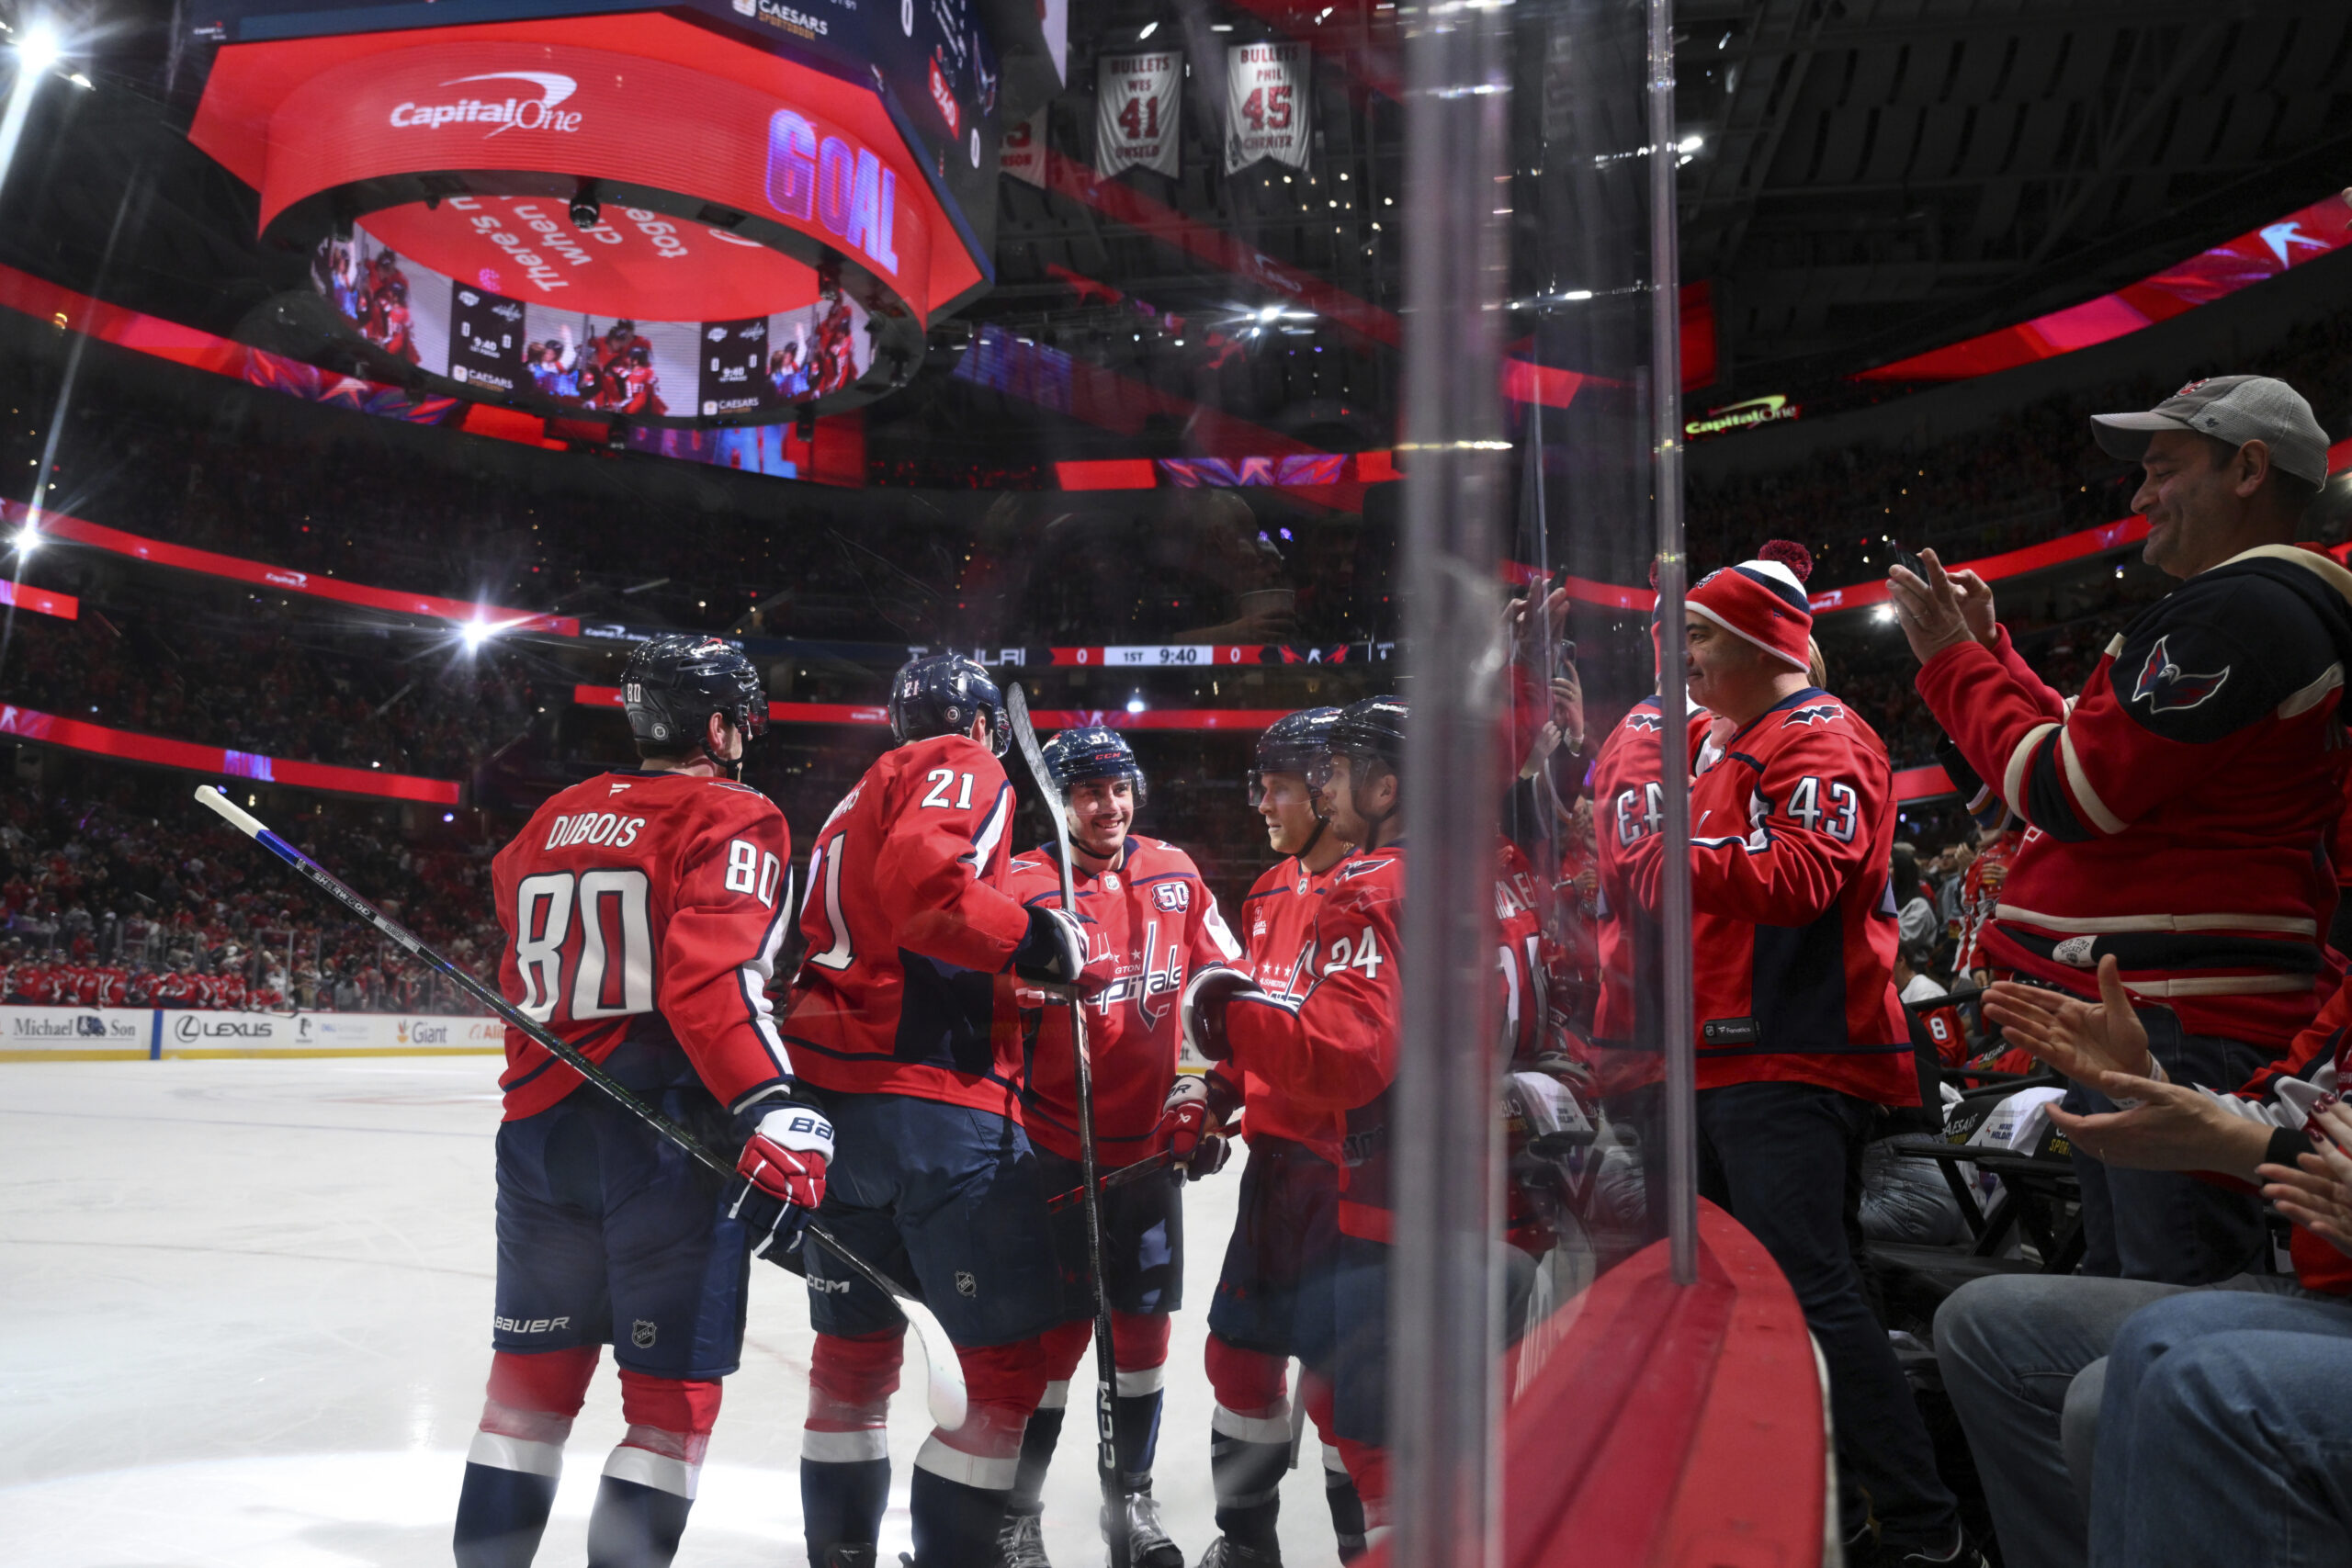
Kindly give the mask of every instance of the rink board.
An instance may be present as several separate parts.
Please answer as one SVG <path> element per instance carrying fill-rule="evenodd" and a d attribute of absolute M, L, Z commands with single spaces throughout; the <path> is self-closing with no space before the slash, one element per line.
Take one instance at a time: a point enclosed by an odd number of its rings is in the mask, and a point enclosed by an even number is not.
<path fill-rule="evenodd" d="M 0 1006 L 0 1062 L 119 1060 L 234 1057 L 420 1056 L 495 1054 L 503 1050 L 503 1025 L 492 1018 L 447 1015 L 235 1012 L 171 1009 L 93 1009 L 28 1006 Z"/>

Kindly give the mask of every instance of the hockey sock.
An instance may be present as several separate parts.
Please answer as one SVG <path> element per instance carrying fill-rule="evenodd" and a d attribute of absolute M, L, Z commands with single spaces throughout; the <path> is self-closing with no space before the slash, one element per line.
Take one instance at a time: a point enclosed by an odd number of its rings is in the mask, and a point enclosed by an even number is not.
<path fill-rule="evenodd" d="M 1035 1515 L 1042 1512 L 1042 1490 L 1065 1420 L 1069 1384 L 1067 1380 L 1049 1382 L 1037 1410 L 1031 1415 L 1023 1438 L 1018 1468 L 1007 1507 L 1011 1513 Z"/>
<path fill-rule="evenodd" d="M 701 1464 L 720 1403 L 721 1384 L 716 1380 L 692 1381 L 655 1377 L 624 1368 L 620 1371 L 626 1432 L 606 1462 L 588 1530 L 588 1568 L 669 1568 L 692 1506 Z"/>
<path fill-rule="evenodd" d="M 529 1355 L 503 1352 L 494 1355 L 482 1418 L 469 1456 L 452 1538 L 457 1568 L 527 1568 L 539 1544 L 559 1483 L 563 1447 L 599 1356 L 592 1346 Z"/>
<path fill-rule="evenodd" d="M 1351 1562 L 1366 1551 L 1366 1529 L 1363 1503 L 1337 1448 L 1326 1443 L 1323 1447 L 1325 1493 L 1342 1562 Z"/>
<path fill-rule="evenodd" d="M 996 1560 L 998 1534 L 1019 1468 L 1023 1432 L 1044 1393 L 1046 1380 L 1045 1347 L 1041 1337 L 1007 1345 L 957 1348 L 967 1387 L 967 1414 L 963 1425 L 952 1432 L 934 1429 L 917 1455 L 910 1493 L 911 1521 L 917 1562 L 944 1568 L 983 1567 Z"/>
<path fill-rule="evenodd" d="M 808 1410 L 803 1433 L 800 1474 L 806 1540 L 812 1568 L 822 1568 L 833 1546 L 875 1543 L 887 1503 L 890 1476 L 885 1426 L 889 1398 L 899 1384 L 904 1330 L 902 1326 L 875 1334 L 853 1337 L 818 1334 L 811 1354 Z"/>
<path fill-rule="evenodd" d="M 1114 1447 L 1123 1483 L 1130 1492 L 1148 1493 L 1156 1455 L 1167 1355 L 1173 1321 L 1168 1314 L 1114 1314 L 1114 1341 L 1116 1368 L 1114 1419 Z"/>
<path fill-rule="evenodd" d="M 1206 1371 L 1217 1399 L 1211 1423 L 1211 1470 L 1218 1530 L 1238 1545 L 1267 1553 L 1278 1552 L 1279 1484 L 1289 1464 L 1290 1409 L 1286 1387 L 1287 1364 L 1285 1359 L 1233 1347 L 1212 1334 L 1205 1348 Z"/>

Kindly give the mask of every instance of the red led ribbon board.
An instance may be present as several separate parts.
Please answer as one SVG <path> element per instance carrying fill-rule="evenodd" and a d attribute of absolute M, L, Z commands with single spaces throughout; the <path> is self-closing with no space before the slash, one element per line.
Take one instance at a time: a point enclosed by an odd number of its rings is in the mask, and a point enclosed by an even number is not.
<path fill-rule="evenodd" d="M 1032 715 L 1040 727 L 1049 729 L 1096 726 L 1132 730 L 1241 730 L 1254 733 L 1266 728 L 1289 710 L 1274 709 L 1160 709 L 1132 713 L 1125 710 L 1039 710 Z M 887 708 L 873 705 L 806 703 L 770 703 L 770 720 L 775 724 L 886 726 L 889 723 Z M 620 688 L 582 684 L 575 686 L 573 702 L 578 705 L 616 708 L 623 706 Z"/>
<path fill-rule="evenodd" d="M 0 734 L 87 753 L 223 777 L 443 806 L 459 804 L 458 782 L 266 756 L 124 730 L 12 705 L 0 705 Z"/>
<path fill-rule="evenodd" d="M 921 321 L 951 304 L 982 280 L 875 93 L 667 17 L 636 14 L 238 43 L 219 51 L 189 138 L 261 193 L 262 229 L 302 242 L 322 237 L 335 213 L 359 214 L 373 232 L 427 267 L 465 282 L 491 271 L 499 295 L 606 316 L 710 321 L 795 309 L 817 298 L 813 257 L 831 254 Z M 586 179 L 609 188 L 599 225 L 571 224 L 566 200 Z M 445 175 L 451 195 L 428 207 L 417 180 Z"/>

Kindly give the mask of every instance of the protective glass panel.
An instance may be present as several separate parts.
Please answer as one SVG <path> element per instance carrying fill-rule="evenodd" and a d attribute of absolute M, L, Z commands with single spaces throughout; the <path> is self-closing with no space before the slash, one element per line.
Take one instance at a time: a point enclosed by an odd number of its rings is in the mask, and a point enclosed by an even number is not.
<path fill-rule="evenodd" d="M 1561 1525 L 1543 1473 L 1597 1474 L 1635 1399 L 1625 1376 L 1542 1416 L 1555 1449 L 1515 1480 L 1511 1413 L 1581 1368 L 1642 1369 L 1638 1293 L 1593 1294 L 1629 1265 L 1657 1292 L 1692 1278 L 1689 975 L 1678 394 L 1691 351 L 1656 200 L 1677 163 L 1644 9 L 1572 0 L 1449 9 L 706 4 L 634 14 L 556 0 L 492 8 L 241 0 L 206 16 L 20 35 L 0 138 L 0 502 L 10 535 L 0 723 L 17 748 L 0 847 L 11 1050 L 58 1008 L 82 1056 L 183 1057 L 207 1094 L 254 1096 L 214 1054 L 261 1054 L 283 1100 L 401 1100 L 467 1159 L 356 1178 L 349 1200 L 463 1242 L 468 1292 L 416 1309 L 417 1386 L 360 1385 L 334 1447 L 432 1455 L 390 1491 L 408 1562 L 507 1508 L 565 1441 L 560 1356 L 608 1343 L 627 1376 L 735 1385 L 707 1467 L 707 1407 L 626 1384 L 630 1433 L 605 1475 L 697 1506 L 687 1533 L 745 1559 L 870 1544 L 942 1562 L 1007 1562 L 1181 1549 L 1482 1562 Z M 775 1254 L 695 1274 L 690 1312 L 641 1296 L 684 1266 L 617 1262 L 573 1304 L 566 1230 L 673 1132 L 662 1240 Z M 267 1462 L 187 1495 L 189 1540 L 333 1481 L 302 1441 L 266 1437 Z M 383 1329 L 413 1280 L 360 1272 L 300 1313 Z M 205 1467 L 232 1454 L 173 1393 L 142 1451 Z M 93 1418 L 26 1463 L 27 1480 L 91 1472 L 115 1433 Z M 196 1141 L 188 1202 L 226 1206 L 217 1144 Z M 544 1551 L 571 1551 L 594 1503 L 563 1491 Z M 822 1144 L 824 1233 L 792 1240 Z M 376 1055 L 423 1053 L 415 1085 L 359 1076 Z M 617 1435 L 610 1385 L 597 1383 L 579 1432 Z M 603 1066 L 591 1085 L 541 1035 Z M 256 1431 L 300 1425 L 258 1395 Z"/>

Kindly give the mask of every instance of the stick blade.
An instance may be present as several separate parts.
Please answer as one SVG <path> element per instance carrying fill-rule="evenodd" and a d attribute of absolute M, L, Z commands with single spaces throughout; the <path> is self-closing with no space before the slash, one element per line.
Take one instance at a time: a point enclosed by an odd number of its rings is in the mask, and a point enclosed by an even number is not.
<path fill-rule="evenodd" d="M 896 1301 L 918 1337 L 927 1366 L 927 1411 L 938 1429 L 950 1432 L 963 1427 L 968 1413 L 967 1394 L 959 1359 L 935 1315 L 923 1303 L 901 1295 Z"/>

